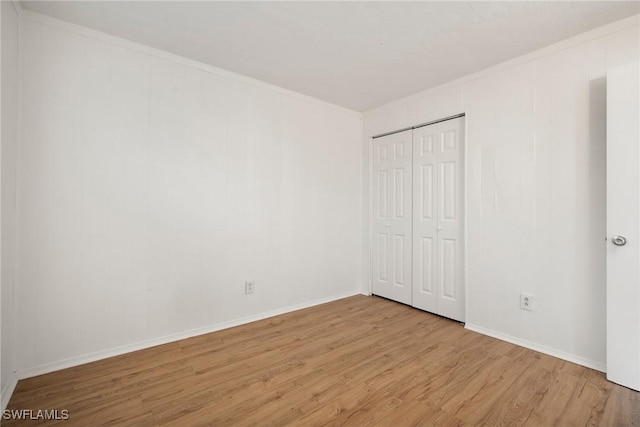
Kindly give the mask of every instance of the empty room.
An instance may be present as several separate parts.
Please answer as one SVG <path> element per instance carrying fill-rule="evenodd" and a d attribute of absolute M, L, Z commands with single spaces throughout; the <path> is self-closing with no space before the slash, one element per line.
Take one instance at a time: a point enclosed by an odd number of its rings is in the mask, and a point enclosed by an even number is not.
<path fill-rule="evenodd" d="M 0 190 L 0 382 L 3 425 L 231 426 L 336 425 L 361 426 L 640 426 L 640 2 L 636 1 L 23 1 L 0 1 Z"/>

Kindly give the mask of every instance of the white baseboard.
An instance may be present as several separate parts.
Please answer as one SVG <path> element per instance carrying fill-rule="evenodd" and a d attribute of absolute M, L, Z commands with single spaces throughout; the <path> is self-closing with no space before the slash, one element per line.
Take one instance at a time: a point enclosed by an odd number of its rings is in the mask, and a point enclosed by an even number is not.
<path fill-rule="evenodd" d="M 11 374 L 11 376 L 9 380 L 1 392 L 1 409 L 3 412 L 6 408 L 9 402 L 17 384 L 18 380 L 17 376 L 15 374 Z"/>
<path fill-rule="evenodd" d="M 190 330 L 132 344 L 109 349 L 71 358 L 44 364 L 25 369 L 22 369 L 17 372 L 17 379 L 24 379 L 96 361 L 160 345 L 241 325 L 318 305 L 361 294 L 359 291 L 353 291 L 299 304 L 278 309 L 204 327 Z M 3 403 L 5 396 L 4 391 L 2 395 Z"/>
<path fill-rule="evenodd" d="M 584 358 L 552 348 L 505 334 L 472 324 L 466 323 L 465 328 L 472 331 L 523 347 L 561 359 L 602 372 L 606 373 L 606 365 L 603 363 Z"/>

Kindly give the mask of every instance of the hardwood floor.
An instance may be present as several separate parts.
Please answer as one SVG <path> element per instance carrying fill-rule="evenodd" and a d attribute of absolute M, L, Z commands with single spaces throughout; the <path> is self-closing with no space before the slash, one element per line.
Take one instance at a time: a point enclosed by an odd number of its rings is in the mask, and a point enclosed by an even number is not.
<path fill-rule="evenodd" d="M 461 324 L 377 297 L 356 296 L 301 311 L 20 381 L 7 409 L 68 409 L 69 420 L 56 422 L 62 425 L 96 426 L 101 425 L 201 425 L 224 426 L 264 425 L 375 425 L 380 426 L 429 425 L 445 426 L 488 425 L 566 426 L 581 425 L 623 426 L 640 425 L 640 394 L 605 380 L 605 374 L 466 330 Z M 39 422 L 3 420 L 3 425 L 35 425 Z"/>

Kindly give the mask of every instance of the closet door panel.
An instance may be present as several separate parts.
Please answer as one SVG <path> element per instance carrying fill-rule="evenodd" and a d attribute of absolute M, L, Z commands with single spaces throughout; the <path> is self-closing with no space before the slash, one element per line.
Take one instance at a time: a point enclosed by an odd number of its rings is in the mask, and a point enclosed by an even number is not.
<path fill-rule="evenodd" d="M 373 139 L 373 170 L 372 207 L 373 214 L 372 223 L 373 281 L 372 288 L 374 294 L 406 304 L 412 304 L 412 261 L 411 257 L 412 227 L 412 177 L 411 173 L 412 145 L 412 135 L 411 130 Z"/>
<path fill-rule="evenodd" d="M 437 243 L 437 221 L 439 205 L 439 180 L 437 157 L 438 147 L 438 125 L 433 125 L 414 129 L 413 140 L 413 179 L 414 183 L 413 196 L 414 200 L 413 223 L 413 306 L 431 312 L 437 312 L 437 272 L 438 268 L 436 256 L 438 252 Z"/>
<path fill-rule="evenodd" d="M 437 280 L 438 314 L 457 320 L 464 321 L 465 306 L 464 295 L 464 252 L 463 243 L 464 229 L 463 212 L 464 198 L 464 133 L 463 118 L 460 118 L 437 123 L 438 142 L 437 165 L 439 176 L 437 193 L 439 197 L 438 202 L 437 230 L 438 234 L 438 276 Z"/>

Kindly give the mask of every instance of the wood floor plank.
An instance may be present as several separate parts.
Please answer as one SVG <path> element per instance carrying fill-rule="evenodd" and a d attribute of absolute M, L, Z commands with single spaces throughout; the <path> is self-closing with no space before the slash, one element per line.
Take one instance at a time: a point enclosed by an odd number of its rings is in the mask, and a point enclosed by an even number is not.
<path fill-rule="evenodd" d="M 628 389 L 624 389 L 619 393 L 611 393 L 605 405 L 605 408 L 601 422 L 601 425 L 614 426 L 626 426 L 639 425 L 640 415 L 640 394 Z"/>
<path fill-rule="evenodd" d="M 3 420 L 3 425 L 152 426 L 283 426 L 287 425 L 464 426 L 487 425 L 529 426 L 566 425 L 627 426 L 640 425 L 640 393 L 609 382 L 602 373 L 463 329 L 462 324 L 377 297 L 356 296 L 244 325 L 20 381 L 7 409 L 68 409 L 70 417 L 68 421 Z"/>

